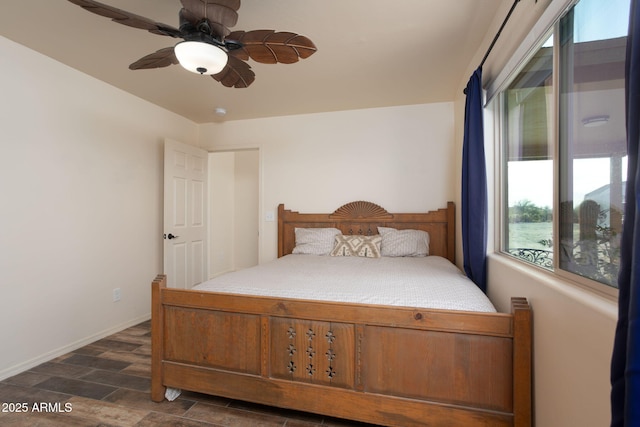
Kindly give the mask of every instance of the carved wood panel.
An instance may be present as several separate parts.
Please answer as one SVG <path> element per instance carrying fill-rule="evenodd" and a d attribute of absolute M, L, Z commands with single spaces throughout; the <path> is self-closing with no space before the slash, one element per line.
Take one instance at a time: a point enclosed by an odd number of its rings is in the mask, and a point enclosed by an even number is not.
<path fill-rule="evenodd" d="M 477 407 L 508 412 L 513 409 L 513 379 L 512 340 L 507 338 L 382 327 L 366 326 L 362 348 L 362 380 L 366 392 L 382 393 L 454 404 L 466 404 Z"/>
<path fill-rule="evenodd" d="M 301 320 L 280 318 L 272 318 L 270 330 L 271 343 L 270 372 L 273 377 L 318 384 L 349 388 L 353 388 L 354 381 L 355 351 L 354 326 L 350 324 Z"/>
<path fill-rule="evenodd" d="M 168 307 L 165 312 L 165 325 L 164 334 L 166 359 L 181 362 L 192 363 L 197 365 L 253 374 L 260 374 L 260 317 L 253 315 Z"/>

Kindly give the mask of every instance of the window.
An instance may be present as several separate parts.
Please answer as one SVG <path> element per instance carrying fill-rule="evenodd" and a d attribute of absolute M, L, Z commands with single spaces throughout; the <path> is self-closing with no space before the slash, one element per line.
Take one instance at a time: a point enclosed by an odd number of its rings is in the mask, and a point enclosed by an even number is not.
<path fill-rule="evenodd" d="M 505 161 L 507 216 L 506 249 L 511 254 L 547 268 L 553 268 L 553 171 L 553 116 L 553 52 L 552 37 L 536 52 L 503 94 L 504 111 Z"/>
<path fill-rule="evenodd" d="M 624 74 L 629 7 L 629 0 L 580 0 L 556 24 L 550 34 L 500 94 L 502 138 L 503 196 L 503 251 L 515 257 L 553 271 L 580 276 L 610 286 L 616 286 L 619 263 L 619 242 L 623 220 L 624 194 L 626 174 L 626 146 Z"/>

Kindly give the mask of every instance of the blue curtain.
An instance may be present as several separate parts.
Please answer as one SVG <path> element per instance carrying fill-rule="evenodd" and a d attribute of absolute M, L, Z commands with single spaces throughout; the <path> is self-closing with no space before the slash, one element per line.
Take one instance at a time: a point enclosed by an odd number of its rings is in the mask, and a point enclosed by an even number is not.
<path fill-rule="evenodd" d="M 465 274 L 481 289 L 486 293 L 486 253 L 487 231 L 487 194 L 486 171 L 484 145 L 482 79 L 482 68 L 480 67 L 473 73 L 465 90 L 466 96 L 463 148 L 462 171 L 462 198 L 461 202 L 462 222 L 462 237 Z"/>
<path fill-rule="evenodd" d="M 640 211 L 637 206 L 640 201 L 640 170 L 638 166 L 638 157 L 640 142 L 640 12 L 637 0 L 631 0 L 629 35 L 627 42 L 626 73 L 626 109 L 628 169 L 623 230 L 622 234 L 619 284 L 619 316 L 616 330 L 611 367 L 611 393 L 612 427 L 640 427 Z"/>

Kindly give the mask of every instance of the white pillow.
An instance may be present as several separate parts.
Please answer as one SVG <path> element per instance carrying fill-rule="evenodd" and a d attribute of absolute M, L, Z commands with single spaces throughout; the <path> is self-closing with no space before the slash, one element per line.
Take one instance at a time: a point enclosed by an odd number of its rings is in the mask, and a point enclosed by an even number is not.
<path fill-rule="evenodd" d="M 336 236 L 341 234 L 340 230 L 336 228 L 295 228 L 295 246 L 292 253 L 295 254 L 329 255 L 334 247 L 334 241 Z"/>
<path fill-rule="evenodd" d="M 424 257 L 429 255 L 429 235 L 426 231 L 409 229 L 403 230 L 398 230 L 393 228 L 383 227 L 378 227 L 378 233 L 382 236 L 381 249 L 381 255 L 389 257 Z"/>

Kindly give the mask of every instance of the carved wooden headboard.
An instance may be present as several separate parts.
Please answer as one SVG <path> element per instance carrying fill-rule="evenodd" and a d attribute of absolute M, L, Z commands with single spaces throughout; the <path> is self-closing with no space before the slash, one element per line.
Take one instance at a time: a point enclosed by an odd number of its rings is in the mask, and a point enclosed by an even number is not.
<path fill-rule="evenodd" d="M 328 214 L 313 214 L 301 213 L 285 209 L 284 204 L 278 205 L 278 257 L 292 253 L 295 243 L 295 228 L 315 228 L 332 227 L 340 229 L 344 235 L 359 234 L 370 235 L 378 233 L 377 228 L 379 226 L 401 229 L 411 229 L 424 230 L 430 234 L 430 254 L 448 258 L 451 262 L 455 262 L 455 206 L 453 202 L 448 202 L 447 207 L 434 211 L 423 213 L 390 213 L 380 206 L 370 202 L 362 201 L 355 201 L 342 206 L 332 213 Z"/>

